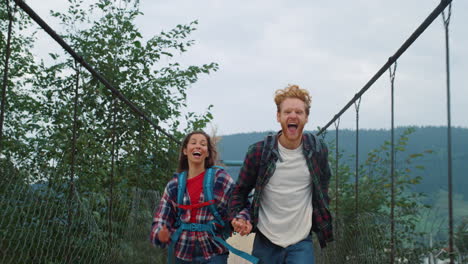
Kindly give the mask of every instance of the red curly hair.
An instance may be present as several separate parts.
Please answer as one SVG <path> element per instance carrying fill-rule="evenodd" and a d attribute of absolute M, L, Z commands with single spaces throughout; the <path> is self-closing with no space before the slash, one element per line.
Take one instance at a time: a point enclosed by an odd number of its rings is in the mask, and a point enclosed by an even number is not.
<path fill-rule="evenodd" d="M 274 100 L 277 106 L 277 111 L 279 114 L 280 110 L 280 106 L 283 101 L 287 98 L 295 98 L 299 99 L 305 103 L 305 109 L 307 116 L 309 115 L 311 102 L 311 96 L 310 96 L 308 91 L 304 89 L 302 89 L 297 85 L 288 85 L 286 88 L 277 90 L 275 93 L 275 97 Z"/>

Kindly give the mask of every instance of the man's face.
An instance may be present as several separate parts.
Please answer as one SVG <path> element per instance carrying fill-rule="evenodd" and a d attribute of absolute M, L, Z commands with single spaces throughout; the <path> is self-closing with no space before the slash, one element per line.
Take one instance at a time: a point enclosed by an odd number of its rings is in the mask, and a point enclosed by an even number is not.
<path fill-rule="evenodd" d="M 277 121 L 281 124 L 282 132 L 286 139 L 290 141 L 295 141 L 301 139 L 304 127 L 308 120 L 308 116 L 306 113 L 306 108 L 305 103 L 301 100 L 297 98 L 286 98 L 280 105 L 280 112 L 277 113 Z"/>

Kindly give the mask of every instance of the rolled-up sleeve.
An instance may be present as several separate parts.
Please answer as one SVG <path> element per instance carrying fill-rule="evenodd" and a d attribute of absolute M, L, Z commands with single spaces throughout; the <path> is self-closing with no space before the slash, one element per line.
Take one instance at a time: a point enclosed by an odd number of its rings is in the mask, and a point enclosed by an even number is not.
<path fill-rule="evenodd" d="M 161 242 L 158 237 L 158 233 L 164 225 L 172 234 L 174 231 L 174 225 L 176 217 L 176 208 L 174 207 L 174 203 L 173 194 L 174 190 L 173 186 L 177 184 L 173 180 L 168 183 L 165 189 L 164 193 L 161 199 L 158 207 L 154 215 L 152 225 L 150 236 L 150 241 L 155 245 L 164 248 L 167 244 Z"/>
<path fill-rule="evenodd" d="M 248 199 L 249 194 L 255 186 L 257 177 L 258 168 L 260 163 L 261 157 L 261 150 L 263 141 L 250 146 L 245 157 L 240 173 L 233 191 L 229 201 L 229 215 L 231 219 L 239 217 L 250 221 L 249 209 L 250 207 L 250 203 Z"/>

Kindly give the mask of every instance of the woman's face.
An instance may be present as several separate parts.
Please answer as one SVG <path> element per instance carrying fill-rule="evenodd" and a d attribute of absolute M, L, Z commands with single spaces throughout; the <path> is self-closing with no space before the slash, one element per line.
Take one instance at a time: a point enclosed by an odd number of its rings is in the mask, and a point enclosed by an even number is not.
<path fill-rule="evenodd" d="M 208 143 L 207 139 L 204 135 L 200 134 L 192 134 L 188 142 L 186 147 L 183 149 L 183 153 L 187 156 L 189 166 L 193 165 L 200 164 L 204 166 L 205 160 L 209 155 L 208 148 Z"/>

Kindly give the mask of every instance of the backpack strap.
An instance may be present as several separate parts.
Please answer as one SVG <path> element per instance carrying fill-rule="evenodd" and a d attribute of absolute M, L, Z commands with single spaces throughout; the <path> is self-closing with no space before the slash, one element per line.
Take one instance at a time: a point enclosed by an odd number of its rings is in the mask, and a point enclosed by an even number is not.
<path fill-rule="evenodd" d="M 175 224 L 176 230 L 171 236 L 171 241 L 168 247 L 168 253 L 167 262 L 168 264 L 172 264 L 173 262 L 173 257 L 175 256 L 174 251 L 175 245 L 179 238 L 183 230 L 181 227 L 182 224 L 180 219 L 182 214 L 181 210 L 177 210 L 176 219 Z M 177 176 L 178 181 L 176 207 L 180 207 L 183 203 L 183 199 L 186 188 L 187 174 L 184 170 L 183 172 L 180 172 Z"/>
<path fill-rule="evenodd" d="M 186 188 L 187 177 L 187 173 L 188 172 L 184 171 L 178 174 L 178 180 L 177 199 L 177 203 L 179 204 L 183 204 L 183 199 Z"/>
<path fill-rule="evenodd" d="M 203 189 L 205 200 L 210 201 L 214 201 L 208 205 L 208 207 L 211 212 L 214 216 L 217 223 L 223 227 L 225 226 L 225 224 L 214 203 L 215 200 L 214 195 L 214 191 L 213 193 L 214 188 L 215 174 L 216 176 L 217 169 L 222 169 L 222 167 L 221 167 L 215 166 L 217 167 L 212 167 L 207 169 L 204 177 L 203 188 Z"/>
<path fill-rule="evenodd" d="M 322 139 L 318 139 L 320 138 L 316 135 L 311 133 L 305 133 L 306 136 L 312 148 L 312 151 L 315 152 L 320 152 L 322 148 L 322 143 L 323 145 Z"/>
<path fill-rule="evenodd" d="M 178 179 L 177 198 L 177 205 L 181 205 L 183 204 L 183 200 L 186 189 L 187 176 L 187 172 L 185 171 L 184 171 L 178 174 Z M 177 210 L 177 221 L 180 225 L 180 222 L 181 210 Z"/>
<path fill-rule="evenodd" d="M 270 132 L 264 139 L 264 140 L 261 157 L 261 166 L 266 166 L 266 164 L 268 161 L 271 155 L 271 153 L 275 143 L 274 141 L 274 137 L 273 133 Z"/>

